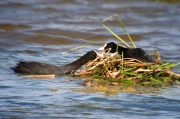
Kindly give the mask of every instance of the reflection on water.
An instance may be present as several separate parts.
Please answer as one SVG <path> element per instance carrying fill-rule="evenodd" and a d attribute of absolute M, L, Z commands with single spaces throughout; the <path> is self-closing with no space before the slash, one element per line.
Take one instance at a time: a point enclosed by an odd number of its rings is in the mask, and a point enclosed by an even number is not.
<path fill-rule="evenodd" d="M 0 1 L 0 68 L 1 75 L 0 80 L 0 118 L 75 118 L 134 118 L 162 118 L 166 119 L 173 118 L 180 118 L 179 90 L 179 86 L 169 87 L 165 89 L 161 89 L 158 94 L 143 94 L 121 93 L 114 95 L 105 95 L 98 93 L 89 94 L 71 91 L 71 89 L 82 88 L 87 88 L 81 85 L 82 80 L 70 81 L 71 77 L 68 78 L 63 76 L 56 77 L 54 80 L 32 79 L 21 77 L 13 72 L 9 67 L 14 66 L 17 62 L 21 60 L 38 61 L 58 65 L 62 65 L 73 61 L 80 56 L 77 54 L 83 54 L 89 50 L 96 49 L 101 45 L 110 41 L 119 42 L 116 38 L 109 33 L 101 24 L 106 25 L 122 38 L 129 42 L 116 17 L 112 17 L 105 22 L 103 20 L 115 14 L 120 16 L 128 32 L 134 40 L 137 46 L 151 52 L 155 50 L 159 51 L 164 61 L 173 62 L 180 62 L 180 33 L 180 4 L 178 0 L 170 0 L 166 2 L 159 0 L 140 0 L 136 1 L 118 0 L 113 1 L 103 0 L 99 1 L 63 0 L 25 0 L 21 1 L 17 0 L 7 0 L 5 1 Z M 93 42 L 84 48 L 61 55 L 62 52 L 75 47 L 83 45 L 89 42 Z M 178 66 L 175 71 L 180 72 Z M 54 91 L 48 89 L 59 89 Z"/>

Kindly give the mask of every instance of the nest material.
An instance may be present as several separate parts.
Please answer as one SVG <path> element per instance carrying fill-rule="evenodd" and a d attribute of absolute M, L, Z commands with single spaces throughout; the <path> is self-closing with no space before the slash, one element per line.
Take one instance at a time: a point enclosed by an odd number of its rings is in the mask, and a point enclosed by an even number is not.
<path fill-rule="evenodd" d="M 130 81 L 137 84 L 137 83 L 142 84 L 171 84 L 176 80 L 180 80 L 180 74 L 179 74 L 172 72 L 172 68 L 177 65 L 176 64 L 164 63 L 161 62 L 161 59 L 159 55 L 156 57 L 156 61 L 152 63 L 148 63 L 142 62 L 136 59 L 128 58 L 123 58 L 118 54 L 113 54 L 113 56 L 107 55 L 105 53 L 104 58 L 98 58 L 86 64 L 81 70 L 76 72 L 74 76 L 82 77 L 86 77 L 86 79 L 91 79 L 91 80 L 95 79 L 102 80 L 107 80 L 111 79 L 110 81 L 112 82 L 121 83 L 124 81 Z"/>

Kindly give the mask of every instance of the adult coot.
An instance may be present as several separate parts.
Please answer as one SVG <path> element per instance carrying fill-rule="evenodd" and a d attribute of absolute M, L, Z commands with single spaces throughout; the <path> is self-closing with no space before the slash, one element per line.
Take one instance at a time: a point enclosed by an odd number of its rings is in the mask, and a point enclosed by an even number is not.
<path fill-rule="evenodd" d="M 121 55 L 122 53 L 123 51 L 124 58 L 132 58 L 137 59 L 143 62 L 153 62 L 153 61 L 152 57 L 147 54 L 143 49 L 139 48 L 125 48 L 120 46 L 113 42 L 111 42 L 104 45 L 104 46 L 98 49 L 99 50 L 105 50 L 105 52 L 110 51 L 108 52 L 115 53 L 116 51 Z"/>
<path fill-rule="evenodd" d="M 69 64 L 61 66 L 57 66 L 49 64 L 37 62 L 21 61 L 17 64 L 18 65 L 14 67 L 10 67 L 17 73 L 34 74 L 52 74 L 59 75 L 68 74 L 72 72 L 72 71 L 76 71 L 78 69 L 83 65 L 87 63 L 88 61 L 93 60 L 98 56 L 99 58 L 100 56 L 100 54 L 93 50 L 88 52 L 77 60 Z"/>

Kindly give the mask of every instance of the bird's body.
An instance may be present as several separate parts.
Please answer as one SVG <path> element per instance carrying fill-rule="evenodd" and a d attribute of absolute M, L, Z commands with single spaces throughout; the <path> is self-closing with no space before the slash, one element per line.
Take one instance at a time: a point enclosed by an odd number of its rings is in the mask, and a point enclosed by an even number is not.
<path fill-rule="evenodd" d="M 68 74 L 72 72 L 72 71 L 76 71 L 78 69 L 83 65 L 87 63 L 88 61 L 93 60 L 97 57 L 97 52 L 93 51 L 89 51 L 91 52 L 88 52 L 80 58 L 77 60 L 69 64 L 61 66 L 57 66 L 49 64 L 37 62 L 21 61 L 17 64 L 17 66 L 11 68 L 17 73 L 34 74 L 52 74 L 59 75 Z"/>
<path fill-rule="evenodd" d="M 123 54 L 124 58 L 132 58 L 137 59 L 144 62 L 151 62 L 151 58 L 143 49 L 139 48 L 129 48 L 127 49 L 126 47 L 126 49 L 119 51 L 121 50 L 118 51 L 120 55 L 121 52 L 121 55 L 123 51 Z"/>
<path fill-rule="evenodd" d="M 107 51 L 105 52 L 110 51 L 111 53 L 115 53 L 117 51 L 121 56 L 123 51 L 123 53 L 124 58 L 132 58 L 137 59 L 144 62 L 153 62 L 152 56 L 151 58 L 143 49 L 139 48 L 126 48 L 119 46 L 113 42 L 111 42 L 106 44 L 105 44 L 104 48 L 103 46 L 103 50 Z M 101 49 L 102 51 L 102 48 L 100 48 Z"/>

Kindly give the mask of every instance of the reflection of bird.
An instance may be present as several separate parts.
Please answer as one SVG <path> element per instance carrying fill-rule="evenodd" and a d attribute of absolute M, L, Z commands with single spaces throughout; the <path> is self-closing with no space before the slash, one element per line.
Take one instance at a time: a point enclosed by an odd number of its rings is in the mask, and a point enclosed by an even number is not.
<path fill-rule="evenodd" d="M 108 52 L 115 53 L 116 51 L 121 55 L 123 51 L 124 58 L 132 58 L 137 59 L 144 62 L 153 62 L 152 56 L 151 58 L 147 53 L 146 55 L 146 53 L 143 49 L 139 48 L 125 48 L 118 45 L 113 42 L 111 42 L 104 45 L 104 46 L 98 49 L 99 50 L 105 50 L 105 52 L 110 51 Z"/>
<path fill-rule="evenodd" d="M 18 66 L 12 67 L 11 68 L 17 73 L 34 74 L 52 74 L 59 75 L 68 74 L 72 72 L 72 71 L 76 71 L 78 69 L 83 65 L 87 63 L 88 61 L 93 60 L 98 56 L 101 56 L 95 51 L 90 51 L 88 52 L 80 58 L 77 60 L 69 64 L 61 66 L 57 66 L 49 64 L 48 64 L 37 62 L 20 61 L 17 65 Z"/>

